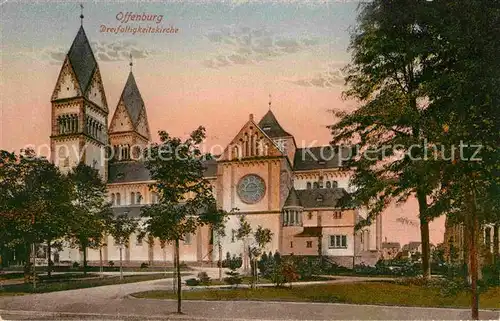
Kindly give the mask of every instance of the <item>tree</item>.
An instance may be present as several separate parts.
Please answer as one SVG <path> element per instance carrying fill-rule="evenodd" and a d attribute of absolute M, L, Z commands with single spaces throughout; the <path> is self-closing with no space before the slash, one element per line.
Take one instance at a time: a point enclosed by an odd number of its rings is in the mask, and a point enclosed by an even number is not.
<path fill-rule="evenodd" d="M 106 185 L 102 180 L 97 170 L 81 162 L 69 173 L 69 177 L 73 184 L 73 193 L 72 220 L 69 227 L 68 239 L 73 246 L 79 247 L 83 254 L 83 270 L 85 276 L 87 271 L 87 250 L 90 248 L 99 248 L 101 245 L 105 236 L 107 223 L 109 222 L 112 215 L 109 204 L 106 200 Z"/>
<path fill-rule="evenodd" d="M 137 218 L 130 217 L 126 214 L 122 214 L 115 217 L 111 220 L 110 227 L 110 233 L 113 238 L 120 248 L 120 280 L 123 280 L 123 267 L 122 252 L 124 246 L 128 247 L 131 235 L 137 231 L 139 223 Z"/>
<path fill-rule="evenodd" d="M 273 234 L 268 228 L 264 228 L 259 225 L 254 233 L 255 245 L 250 248 L 252 267 L 252 288 L 256 287 L 258 273 L 257 264 L 260 257 L 264 252 L 266 245 L 271 242 Z"/>
<path fill-rule="evenodd" d="M 252 229 L 250 225 L 246 220 L 244 216 L 243 215 L 239 217 L 239 226 L 237 230 L 236 231 L 236 238 L 243 241 L 243 269 L 246 273 L 248 270 L 248 264 L 247 260 L 249 256 L 248 249 L 248 239 L 252 232 Z"/>
<path fill-rule="evenodd" d="M 48 249 L 48 275 L 51 276 L 51 250 L 54 241 L 64 236 L 67 232 L 67 226 L 70 219 L 69 213 L 71 205 L 71 187 L 69 182 L 56 166 L 43 157 L 36 156 L 33 150 L 23 150 L 19 155 L 0 150 L 0 188 L 2 192 L 0 199 L 0 225 L 3 231 L 0 235 L 3 244 L 10 247 L 15 247 L 23 244 L 27 254 L 26 263 L 30 262 L 29 255 L 35 243 L 46 242 Z"/>
<path fill-rule="evenodd" d="M 212 187 L 210 183 L 204 176 L 205 167 L 203 161 L 208 156 L 202 154 L 199 146 L 205 138 L 205 131 L 204 127 L 198 127 L 184 142 L 179 138 L 172 137 L 164 131 L 159 131 L 160 143 L 152 144 L 146 152 L 145 163 L 151 174 L 151 178 L 156 182 L 149 187 L 159 193 L 159 202 L 144 207 L 141 214 L 145 219 L 146 231 L 151 235 L 174 243 L 175 249 L 175 261 L 177 273 L 177 312 L 181 314 L 181 280 L 179 258 L 179 242 L 185 239 L 186 235 L 195 233 L 200 226 L 220 221 L 220 211 L 216 211 L 215 200 L 212 194 Z"/>
<path fill-rule="evenodd" d="M 425 40 L 427 33 L 427 25 L 419 18 L 425 13 L 426 1 L 403 0 L 394 2 L 376 0 L 364 5 L 358 19 L 357 27 L 353 33 L 350 48 L 353 53 L 352 63 L 345 68 L 348 90 L 344 93 L 346 98 L 354 99 L 360 102 L 361 106 L 351 113 L 336 113 L 342 119 L 331 127 L 334 143 L 348 142 L 357 143 L 360 151 L 347 165 L 356 167 L 351 183 L 358 188 L 354 195 L 354 204 L 360 206 L 367 205 L 369 210 L 367 219 L 359 224 L 358 228 L 370 223 L 376 217 L 392 202 L 404 202 L 413 194 L 418 201 L 422 250 L 422 265 L 424 278 L 430 278 L 430 252 L 429 231 L 428 198 L 439 183 L 439 169 L 435 167 L 433 161 L 426 158 L 427 138 L 429 134 L 425 115 L 427 94 L 425 90 L 425 68 L 432 56 Z"/>

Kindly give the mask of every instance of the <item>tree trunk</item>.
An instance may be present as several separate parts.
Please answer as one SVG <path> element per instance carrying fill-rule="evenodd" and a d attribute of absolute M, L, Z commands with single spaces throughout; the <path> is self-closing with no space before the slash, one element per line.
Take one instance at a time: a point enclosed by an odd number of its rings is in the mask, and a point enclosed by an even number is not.
<path fill-rule="evenodd" d="M 174 243 L 173 252 L 174 250 L 173 257 L 173 267 L 174 269 L 172 274 L 173 288 L 174 293 L 177 293 L 177 273 L 176 275 L 177 267 L 177 253 L 176 255 L 177 249 Z M 166 271 L 166 253 L 164 253 L 165 261 L 165 271 Z M 166 272 L 165 272 L 165 276 L 166 276 Z"/>
<path fill-rule="evenodd" d="M 177 267 L 176 265 L 177 275 L 177 313 L 181 314 L 182 313 L 181 308 L 181 276 L 180 267 L 179 248 L 179 239 L 176 239 L 175 242 L 176 251 L 175 252 Z"/>
<path fill-rule="evenodd" d="M 120 280 L 123 280 L 123 267 L 122 260 L 123 262 L 122 257 L 123 245 L 120 245 L 120 251 L 119 249 L 120 257 Z"/>
<path fill-rule="evenodd" d="M 422 271 L 424 279 L 430 279 L 431 275 L 430 262 L 430 244 L 429 227 L 429 223 L 426 217 L 427 204 L 426 195 L 421 191 L 417 190 L 417 198 L 419 206 L 420 228 L 422 248 Z"/>
<path fill-rule="evenodd" d="M 479 299 L 478 294 L 477 284 L 478 278 L 478 266 L 477 243 L 477 220 L 474 216 L 471 220 L 471 225 L 469 229 L 470 233 L 469 242 L 469 253 L 470 271 L 469 269 L 471 284 L 471 317 L 474 321 L 479 319 L 478 312 Z M 474 213 L 470 213 L 475 216 Z"/>
<path fill-rule="evenodd" d="M 499 234 L 500 224 L 498 223 L 496 223 L 493 228 L 493 260 L 494 264 L 498 264 L 500 263 L 499 260 L 500 253 L 499 252 Z"/>
<path fill-rule="evenodd" d="M 85 277 L 87 274 L 87 250 L 86 252 L 87 247 L 85 246 L 82 248 L 83 252 L 83 271 Z"/>
<path fill-rule="evenodd" d="M 47 272 L 48 278 L 51 278 L 52 267 L 51 250 L 51 240 L 47 240 L 47 249 L 48 261 Z"/>
<path fill-rule="evenodd" d="M 102 250 L 102 246 L 100 246 L 99 249 L 100 266 L 100 277 L 102 278 L 104 277 L 103 270 L 103 259 Z"/>
<path fill-rule="evenodd" d="M 220 238 L 220 236 L 219 235 L 218 245 L 219 265 L 219 281 L 222 281 L 222 246 Z"/>

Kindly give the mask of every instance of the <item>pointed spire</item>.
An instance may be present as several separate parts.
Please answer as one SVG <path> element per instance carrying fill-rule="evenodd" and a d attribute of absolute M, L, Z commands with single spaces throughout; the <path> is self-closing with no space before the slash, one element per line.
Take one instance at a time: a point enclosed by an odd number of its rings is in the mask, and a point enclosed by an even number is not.
<path fill-rule="evenodd" d="M 268 136 L 272 138 L 279 137 L 287 137 L 292 136 L 292 135 L 285 131 L 281 126 L 277 120 L 275 116 L 271 110 L 269 110 L 260 121 L 258 125 Z"/>
<path fill-rule="evenodd" d="M 83 19 L 84 17 L 83 12 L 83 8 L 84 10 L 83 4 L 80 4 L 81 13 L 80 17 L 81 21 L 81 25 L 83 25 Z"/>
<path fill-rule="evenodd" d="M 83 93 L 85 93 L 89 84 L 95 69 L 97 66 L 97 62 L 94 56 L 88 39 L 85 33 L 83 26 L 82 25 L 79 29 L 77 34 L 68 53 L 69 60 L 77 77 L 81 89 Z"/>
<path fill-rule="evenodd" d="M 122 93 L 121 98 L 123 101 L 125 106 L 128 111 L 132 121 L 134 127 L 137 125 L 141 112 L 144 108 L 144 102 L 141 96 L 140 92 L 138 88 L 132 71 L 130 71 L 129 75 Z"/>

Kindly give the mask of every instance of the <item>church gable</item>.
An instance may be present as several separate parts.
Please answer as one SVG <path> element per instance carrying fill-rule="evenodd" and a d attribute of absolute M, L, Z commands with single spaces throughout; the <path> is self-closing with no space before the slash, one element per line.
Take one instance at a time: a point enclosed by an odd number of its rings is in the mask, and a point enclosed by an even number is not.
<path fill-rule="evenodd" d="M 121 100 L 118 105 L 113 116 L 110 127 L 109 132 L 110 133 L 118 132 L 133 131 L 134 129 L 132 122 L 128 113 L 122 100 Z"/>
<path fill-rule="evenodd" d="M 253 116 L 250 114 L 250 119 L 226 148 L 223 153 L 221 160 L 232 160 L 244 158 L 283 156 L 283 154 L 274 143 L 257 125 L 253 120 Z"/>
<path fill-rule="evenodd" d="M 54 90 L 51 99 L 52 101 L 61 99 L 77 97 L 81 95 L 81 90 L 69 60 L 67 56 L 62 67 Z"/>
<path fill-rule="evenodd" d="M 145 137 L 149 140 L 150 140 L 150 133 L 149 126 L 145 109 L 143 109 L 143 110 L 140 116 L 139 115 L 139 120 L 137 125 L 137 129 L 136 129 L 139 134 Z"/>
<path fill-rule="evenodd" d="M 108 112 L 108 108 L 104 90 L 99 70 L 99 68 L 97 68 L 95 73 L 94 74 L 91 82 L 86 94 L 87 99 L 88 99 L 104 110 Z"/>

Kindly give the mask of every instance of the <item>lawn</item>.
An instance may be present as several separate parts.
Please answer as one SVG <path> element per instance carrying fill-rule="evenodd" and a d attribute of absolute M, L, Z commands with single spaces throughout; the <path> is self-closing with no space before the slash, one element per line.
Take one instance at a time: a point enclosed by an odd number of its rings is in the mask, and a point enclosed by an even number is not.
<path fill-rule="evenodd" d="M 72 279 L 63 278 L 58 280 L 55 275 L 53 279 L 47 279 L 44 277 L 41 282 L 37 283 L 36 293 L 42 293 L 68 290 L 101 286 L 127 283 L 131 283 L 158 279 L 171 278 L 174 273 L 167 273 L 167 275 L 160 273 L 153 273 L 155 274 L 132 275 L 126 275 L 123 280 L 119 280 L 119 276 L 106 276 L 102 278 L 94 274 L 88 274 L 88 278 L 82 279 L 83 273 Z M 34 293 L 32 283 L 23 283 L 21 284 L 13 284 L 0 286 L 0 296 L 11 295 L 18 295 Z M 189 275 L 189 273 L 180 273 L 183 275 Z"/>
<path fill-rule="evenodd" d="M 212 289 L 183 291 L 183 298 L 189 300 L 210 300 L 227 301 L 242 300 L 275 301 L 324 302 L 360 304 L 435 307 L 461 307 L 465 308 L 470 306 L 470 295 L 464 292 L 454 296 L 443 296 L 439 289 L 415 285 L 403 285 L 386 282 L 370 282 L 368 283 L 328 284 L 301 286 L 295 286 L 291 288 L 262 287 L 255 290 L 242 288 L 230 289 Z M 500 288 L 492 288 L 480 296 L 480 308 L 487 309 L 500 309 Z M 169 291 L 151 291 L 132 294 L 138 298 L 163 299 L 176 299 L 176 295 Z"/>

